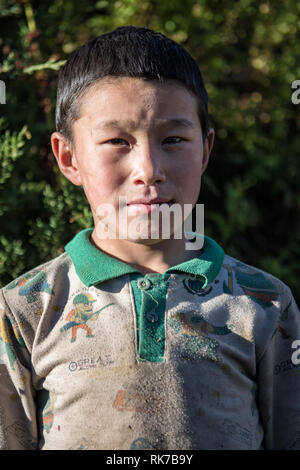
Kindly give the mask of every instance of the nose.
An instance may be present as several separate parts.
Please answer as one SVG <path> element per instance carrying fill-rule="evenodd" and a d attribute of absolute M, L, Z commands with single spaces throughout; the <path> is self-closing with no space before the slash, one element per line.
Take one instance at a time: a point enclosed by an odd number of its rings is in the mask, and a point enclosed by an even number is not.
<path fill-rule="evenodd" d="M 164 183 L 166 179 L 165 171 L 163 165 L 163 157 L 159 149 L 153 144 L 148 142 L 137 146 L 135 153 L 132 157 L 132 169 L 133 167 L 132 175 L 133 183 L 137 185 L 140 184 L 148 186 L 153 185 L 157 183 Z"/>

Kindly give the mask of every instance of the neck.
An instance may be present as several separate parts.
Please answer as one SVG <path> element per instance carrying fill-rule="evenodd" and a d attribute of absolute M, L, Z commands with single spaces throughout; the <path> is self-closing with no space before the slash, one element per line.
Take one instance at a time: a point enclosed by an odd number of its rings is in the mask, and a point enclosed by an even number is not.
<path fill-rule="evenodd" d="M 125 239 L 110 239 L 100 240 L 97 236 L 95 229 L 91 236 L 90 241 L 98 248 L 107 254 L 120 260 L 138 269 L 142 274 L 151 273 L 164 273 L 168 268 L 189 260 L 199 255 L 199 250 L 187 250 L 185 245 L 188 240 L 185 238 L 180 239 L 150 240 L 132 241 Z"/>

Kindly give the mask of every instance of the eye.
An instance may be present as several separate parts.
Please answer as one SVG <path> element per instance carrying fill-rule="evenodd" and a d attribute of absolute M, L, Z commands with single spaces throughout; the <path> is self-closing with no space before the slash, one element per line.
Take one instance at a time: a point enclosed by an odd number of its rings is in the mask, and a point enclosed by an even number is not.
<path fill-rule="evenodd" d="M 125 142 L 125 145 L 129 146 L 129 144 L 125 139 L 119 138 L 113 138 L 115 139 L 111 139 L 106 142 L 107 143 L 109 143 L 113 145 L 118 146 L 123 145 Z"/>
<path fill-rule="evenodd" d="M 187 140 L 183 138 L 178 136 L 171 136 L 167 138 L 164 141 L 164 143 L 169 144 L 175 144 L 179 143 L 183 141 L 185 141 Z"/>

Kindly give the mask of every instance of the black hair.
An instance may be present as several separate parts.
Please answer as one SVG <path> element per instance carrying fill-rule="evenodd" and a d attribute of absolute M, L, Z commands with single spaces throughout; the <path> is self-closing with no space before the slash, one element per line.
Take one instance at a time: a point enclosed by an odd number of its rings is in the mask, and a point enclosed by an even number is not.
<path fill-rule="evenodd" d="M 80 99 L 85 91 L 97 81 L 104 77 L 135 77 L 163 81 L 170 79 L 179 81 L 196 96 L 198 103 L 198 113 L 202 129 L 203 136 L 206 137 L 208 130 L 208 97 L 199 67 L 191 56 L 182 46 L 160 33 L 147 28 L 131 26 L 124 26 L 91 40 L 72 53 L 64 66 L 59 73 L 56 110 L 56 128 L 72 143 L 72 123 L 79 118 L 80 105 Z"/>

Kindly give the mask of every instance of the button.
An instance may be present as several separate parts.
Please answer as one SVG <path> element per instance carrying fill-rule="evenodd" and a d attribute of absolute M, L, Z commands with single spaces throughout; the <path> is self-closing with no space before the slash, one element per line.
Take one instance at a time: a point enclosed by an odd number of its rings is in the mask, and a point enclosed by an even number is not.
<path fill-rule="evenodd" d="M 151 286 L 151 281 L 148 279 L 141 279 L 139 280 L 138 280 L 137 284 L 140 289 L 145 290 L 149 289 Z"/>
<path fill-rule="evenodd" d="M 152 312 L 147 312 L 146 316 L 147 320 L 151 323 L 154 323 L 158 321 L 158 316 L 155 312 L 151 311 Z"/>

